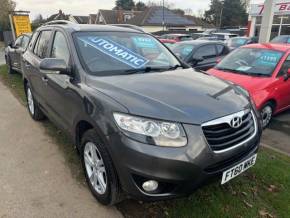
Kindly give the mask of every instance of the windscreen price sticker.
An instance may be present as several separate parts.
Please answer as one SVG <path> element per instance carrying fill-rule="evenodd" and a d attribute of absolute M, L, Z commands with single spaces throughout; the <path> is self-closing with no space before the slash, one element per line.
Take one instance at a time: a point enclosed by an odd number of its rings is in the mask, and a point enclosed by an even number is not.
<path fill-rule="evenodd" d="M 108 39 L 104 39 L 99 37 L 81 37 L 78 39 L 103 53 L 125 64 L 137 69 L 141 68 L 149 62 L 147 59 L 119 44 Z"/>

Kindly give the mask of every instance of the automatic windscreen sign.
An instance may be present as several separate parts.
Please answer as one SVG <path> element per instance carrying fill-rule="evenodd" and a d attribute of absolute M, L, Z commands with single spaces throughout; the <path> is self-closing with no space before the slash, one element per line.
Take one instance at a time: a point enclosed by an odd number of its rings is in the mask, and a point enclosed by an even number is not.
<path fill-rule="evenodd" d="M 104 39 L 100 37 L 79 37 L 79 40 L 89 45 L 103 53 L 125 64 L 137 69 L 141 68 L 149 62 L 149 60 L 121 45 L 108 39 Z"/>

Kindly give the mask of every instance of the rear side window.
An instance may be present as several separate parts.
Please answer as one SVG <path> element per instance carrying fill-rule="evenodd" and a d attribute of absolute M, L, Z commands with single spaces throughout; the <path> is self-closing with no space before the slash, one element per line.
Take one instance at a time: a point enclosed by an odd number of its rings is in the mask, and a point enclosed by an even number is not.
<path fill-rule="evenodd" d="M 69 61 L 70 55 L 67 43 L 64 35 L 60 32 L 56 32 L 53 43 L 51 57 L 54 58 L 63 59 L 68 65 Z"/>
<path fill-rule="evenodd" d="M 32 51 L 33 50 L 33 46 L 37 38 L 38 34 L 38 32 L 35 32 L 32 36 L 32 37 L 29 44 L 29 48 L 28 49 Z"/>
<path fill-rule="evenodd" d="M 14 44 L 15 46 L 20 47 L 21 45 L 21 43 L 23 36 L 21 36 L 17 38 Z"/>
<path fill-rule="evenodd" d="M 216 46 L 217 48 L 217 56 L 220 56 L 225 55 L 229 53 L 227 48 L 225 46 L 217 44 Z"/>
<path fill-rule="evenodd" d="M 29 37 L 25 36 L 24 35 L 22 42 L 21 47 L 25 49 L 26 49 L 27 46 L 29 42 Z"/>
<path fill-rule="evenodd" d="M 198 57 L 207 58 L 211 58 L 216 56 L 216 52 L 215 45 L 207 45 L 200 47 L 196 52 L 194 56 Z"/>
<path fill-rule="evenodd" d="M 42 31 L 40 33 L 34 48 L 34 54 L 35 54 L 40 58 L 42 59 L 46 57 L 47 56 L 47 52 L 49 47 L 49 42 L 51 35 L 51 31 Z"/>

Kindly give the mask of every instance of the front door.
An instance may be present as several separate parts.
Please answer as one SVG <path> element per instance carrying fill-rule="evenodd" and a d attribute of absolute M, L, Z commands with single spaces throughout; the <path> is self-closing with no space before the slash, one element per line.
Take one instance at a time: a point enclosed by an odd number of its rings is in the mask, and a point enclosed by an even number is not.
<path fill-rule="evenodd" d="M 205 71 L 215 66 L 217 62 L 217 55 L 216 48 L 214 44 L 209 44 L 211 45 L 206 45 L 202 46 L 195 51 L 193 55 L 193 60 L 202 58 L 203 60 L 197 63 L 193 63 L 193 68 L 200 70 L 204 70 Z"/>
<path fill-rule="evenodd" d="M 284 109 L 288 107 L 290 107 L 290 78 L 286 79 L 285 78 L 284 76 L 287 74 L 288 69 L 290 69 L 290 55 L 289 55 L 283 64 L 280 70 L 276 80 L 275 85 L 276 94 L 279 100 L 278 104 L 280 109 Z"/>

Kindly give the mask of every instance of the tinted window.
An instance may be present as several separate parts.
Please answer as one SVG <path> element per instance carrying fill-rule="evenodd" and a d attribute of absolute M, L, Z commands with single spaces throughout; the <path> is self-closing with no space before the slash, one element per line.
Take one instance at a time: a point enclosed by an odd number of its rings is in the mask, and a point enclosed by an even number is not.
<path fill-rule="evenodd" d="M 29 42 L 29 37 L 25 36 L 23 38 L 21 47 L 25 49 L 27 46 Z"/>
<path fill-rule="evenodd" d="M 65 61 L 68 65 L 69 61 L 70 55 L 66 40 L 64 35 L 60 32 L 56 32 L 53 44 L 52 49 L 51 57 L 53 58 L 57 58 L 65 60 Z"/>
<path fill-rule="evenodd" d="M 220 56 L 228 54 L 228 50 L 225 46 L 218 44 L 216 45 L 217 49 L 217 53 L 218 52 L 217 56 Z"/>
<path fill-rule="evenodd" d="M 37 38 L 38 34 L 38 32 L 36 32 L 32 35 L 29 45 L 29 50 L 32 50 L 33 48 L 34 43 Z"/>
<path fill-rule="evenodd" d="M 277 51 L 265 49 L 249 48 L 239 48 L 224 58 L 216 67 L 216 68 L 221 70 L 233 72 L 241 74 L 252 75 L 267 76 L 271 76 L 273 72 L 280 60 L 284 53 Z"/>
<path fill-rule="evenodd" d="M 34 53 L 39 57 L 41 58 L 45 58 L 47 54 L 49 43 L 50 37 L 51 35 L 51 31 L 42 31 L 39 36 L 36 44 L 34 49 Z"/>
<path fill-rule="evenodd" d="M 194 48 L 194 45 L 190 44 L 178 44 L 172 49 L 174 53 L 182 59 L 185 60 L 192 52 Z"/>
<path fill-rule="evenodd" d="M 194 39 L 190 36 L 182 36 L 178 38 L 181 40 L 179 41 L 187 41 L 192 40 Z"/>
<path fill-rule="evenodd" d="M 194 56 L 196 57 L 209 58 L 214 57 L 216 56 L 216 52 L 215 45 L 205 45 L 207 46 L 203 46 L 198 49 L 196 50 L 198 51 L 196 51 Z"/>
<path fill-rule="evenodd" d="M 276 37 L 272 40 L 270 41 L 273 43 L 286 43 L 288 38 L 288 36 L 278 36 Z"/>
<path fill-rule="evenodd" d="M 21 45 L 21 41 L 23 37 L 24 36 L 21 36 L 17 38 L 14 44 L 14 45 L 19 47 Z"/>

